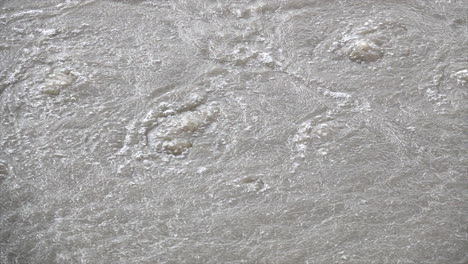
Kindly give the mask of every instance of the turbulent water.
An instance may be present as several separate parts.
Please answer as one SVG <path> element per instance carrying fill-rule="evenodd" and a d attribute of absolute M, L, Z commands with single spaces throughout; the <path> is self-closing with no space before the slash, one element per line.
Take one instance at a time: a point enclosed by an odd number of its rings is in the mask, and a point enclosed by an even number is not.
<path fill-rule="evenodd" d="M 267 264 L 300 263 L 456 264 L 468 263 L 468 0 L 156 0 L 152 1 L 84 0 L 0 0 L 0 264 L 86 263 L 90 264 L 141 263 L 263 263 Z"/>

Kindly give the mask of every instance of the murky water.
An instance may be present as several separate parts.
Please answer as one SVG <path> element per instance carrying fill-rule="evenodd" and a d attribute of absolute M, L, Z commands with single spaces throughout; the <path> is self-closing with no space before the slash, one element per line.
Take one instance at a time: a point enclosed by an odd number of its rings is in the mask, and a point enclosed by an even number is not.
<path fill-rule="evenodd" d="M 468 262 L 467 96 L 468 92 L 468 1 L 464 0 L 258 0 L 216 1 L 212 0 L 142 1 L 67 0 L 62 1 L 0 0 L 0 263 L 32 264 L 63 263 L 362 263 L 422 263 L 447 264 Z"/>

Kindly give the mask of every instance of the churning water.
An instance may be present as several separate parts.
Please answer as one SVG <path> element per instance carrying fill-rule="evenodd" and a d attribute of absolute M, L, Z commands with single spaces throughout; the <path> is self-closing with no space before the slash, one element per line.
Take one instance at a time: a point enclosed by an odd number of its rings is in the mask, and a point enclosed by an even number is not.
<path fill-rule="evenodd" d="M 0 0 L 0 264 L 86 263 L 91 264 L 188 263 L 244 263 L 287 264 L 304 263 L 451 264 L 468 262 L 468 122 L 468 0 L 149 0 L 145 1 L 91 0 Z"/>

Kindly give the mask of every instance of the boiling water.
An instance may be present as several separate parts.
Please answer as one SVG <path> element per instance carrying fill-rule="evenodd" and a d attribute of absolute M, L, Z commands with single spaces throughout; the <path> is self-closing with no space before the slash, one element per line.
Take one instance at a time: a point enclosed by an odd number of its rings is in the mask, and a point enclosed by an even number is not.
<path fill-rule="evenodd" d="M 0 263 L 34 264 L 63 263 L 324 263 L 419 263 L 447 264 L 468 262 L 467 98 L 468 90 L 468 2 L 464 0 L 236 0 L 119 1 L 91 0 L 2 0 L 0 9 Z"/>

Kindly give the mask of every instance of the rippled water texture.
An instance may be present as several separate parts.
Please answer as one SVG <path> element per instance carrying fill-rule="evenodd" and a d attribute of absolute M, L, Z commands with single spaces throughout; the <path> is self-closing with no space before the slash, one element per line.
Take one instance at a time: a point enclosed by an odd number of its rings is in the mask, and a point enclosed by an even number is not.
<path fill-rule="evenodd" d="M 350 263 L 407 264 L 468 264 L 468 123 L 468 0 L 217 0 L 125 0 L 0 0 L 0 264 L 86 263 L 90 264 L 217 263 L 313 264 Z"/>

